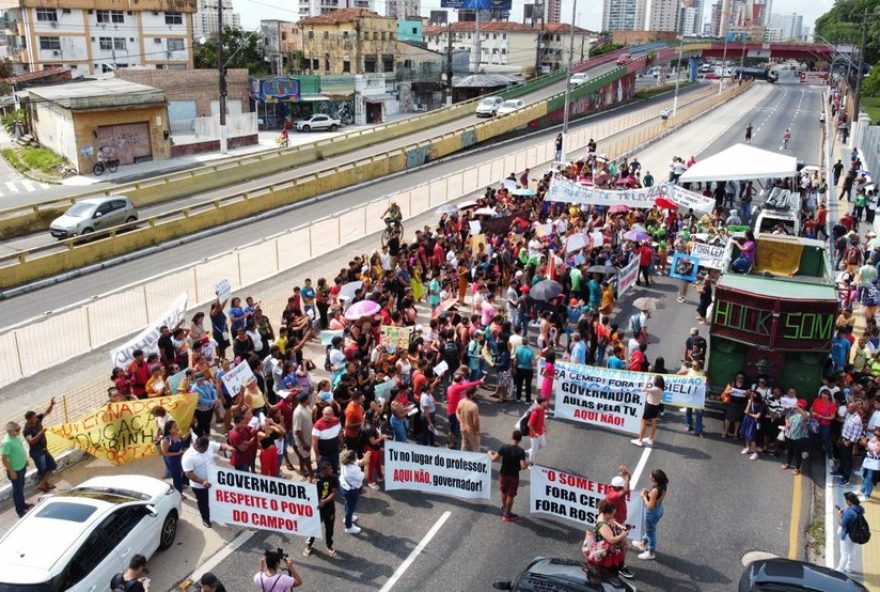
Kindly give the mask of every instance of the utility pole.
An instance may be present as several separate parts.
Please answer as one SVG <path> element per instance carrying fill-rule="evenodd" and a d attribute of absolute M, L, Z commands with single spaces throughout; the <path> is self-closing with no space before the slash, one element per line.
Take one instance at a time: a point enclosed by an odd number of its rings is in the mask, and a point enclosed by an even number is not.
<path fill-rule="evenodd" d="M 475 37 L 473 46 L 473 52 L 476 56 L 471 59 L 473 74 L 479 73 L 482 59 L 481 49 L 482 50 L 481 40 L 480 19 L 480 12 L 479 3 L 476 3 L 477 7 L 475 10 Z"/>
<path fill-rule="evenodd" d="M 852 128 L 853 123 L 857 124 L 859 120 L 860 102 L 860 97 L 864 70 L 865 58 L 867 25 L 868 23 L 869 10 L 866 6 L 861 31 L 861 39 L 858 71 L 856 73 L 856 87 L 855 91 L 853 115 L 850 123 L 853 141 L 855 143 L 856 130 Z"/>
<path fill-rule="evenodd" d="M 680 41 L 675 73 L 675 89 L 672 113 L 673 118 L 677 113 L 680 78 L 680 69 L 683 51 L 684 39 L 684 34 L 682 33 Z"/>
<path fill-rule="evenodd" d="M 540 76 L 540 70 L 542 54 L 541 46 L 544 32 L 544 16 L 545 4 L 533 4 L 532 26 L 534 29 L 536 20 L 540 20 L 540 25 L 537 36 L 535 66 L 535 77 Z"/>
<path fill-rule="evenodd" d="M 571 86 L 571 73 L 573 52 L 574 36 L 574 23 L 576 16 L 577 4 L 577 0 L 573 0 L 573 4 L 570 27 L 569 44 L 568 61 L 566 75 L 566 87 L 564 101 L 563 140 L 560 161 L 565 163 L 568 144 L 569 110 L 569 101 Z"/>
<path fill-rule="evenodd" d="M 219 122 L 220 150 L 223 154 L 227 153 L 226 120 L 226 70 L 224 62 L 223 49 L 223 0 L 217 0 L 218 12 L 218 22 L 219 28 L 217 52 L 218 62 L 219 94 Z"/>
<path fill-rule="evenodd" d="M 727 69 L 726 64 L 726 58 L 728 46 L 728 36 L 725 31 L 724 40 L 723 53 L 721 69 L 721 74 L 719 86 L 719 95 L 723 92 L 724 84 L 724 77 Z M 722 19 L 729 18 L 729 15 L 722 14 Z"/>
<path fill-rule="evenodd" d="M 447 93 L 447 105 L 452 105 L 453 89 L 453 67 L 452 58 L 453 54 L 452 31 L 452 24 L 447 22 L 447 50 L 446 71 Z"/>

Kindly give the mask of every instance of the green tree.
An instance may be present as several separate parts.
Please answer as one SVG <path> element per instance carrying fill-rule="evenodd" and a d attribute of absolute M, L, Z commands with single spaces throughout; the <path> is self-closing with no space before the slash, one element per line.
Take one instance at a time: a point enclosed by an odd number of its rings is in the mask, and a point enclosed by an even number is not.
<path fill-rule="evenodd" d="M 261 35 L 227 27 L 223 31 L 221 35 L 223 46 L 223 59 L 227 69 L 238 68 L 246 68 L 250 75 L 265 75 L 269 73 L 268 64 L 264 61 L 261 48 Z M 195 68 L 218 68 L 217 53 L 218 49 L 217 40 L 210 40 L 198 47 L 194 55 Z"/>
<path fill-rule="evenodd" d="M 816 20 L 815 29 L 817 36 L 817 41 L 827 41 L 833 44 L 851 44 L 859 46 L 861 38 L 861 30 L 865 12 L 880 14 L 880 0 L 837 0 L 831 10 L 821 16 Z M 871 17 L 868 21 L 865 58 L 868 64 L 874 63 L 880 55 L 880 17 Z"/>
<path fill-rule="evenodd" d="M 870 70 L 868 76 L 862 81 L 862 91 L 864 95 L 876 97 L 876 96 L 880 96 L 880 64 L 875 64 Z"/>

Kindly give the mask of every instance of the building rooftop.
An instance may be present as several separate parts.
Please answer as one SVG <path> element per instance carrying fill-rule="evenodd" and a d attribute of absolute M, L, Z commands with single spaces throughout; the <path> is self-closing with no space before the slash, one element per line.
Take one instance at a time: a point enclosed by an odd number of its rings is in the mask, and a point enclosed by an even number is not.
<path fill-rule="evenodd" d="M 395 20 L 388 17 L 384 17 L 372 11 L 362 8 L 346 8 L 311 17 L 303 18 L 298 21 L 301 26 L 310 25 L 335 24 L 349 23 L 361 18 L 368 17 Z"/>
<path fill-rule="evenodd" d="M 161 104 L 165 103 L 165 95 L 163 91 L 149 86 L 114 78 L 108 79 L 92 80 L 40 87 L 30 89 L 30 95 L 32 103 L 51 102 L 72 110 L 97 109 L 103 108 Z"/>
<path fill-rule="evenodd" d="M 533 27 L 533 26 L 511 21 L 490 21 L 480 23 L 480 28 L 481 32 L 536 32 L 541 30 L 540 27 Z M 447 32 L 450 26 L 453 32 L 475 32 L 475 23 L 472 21 L 465 22 L 456 22 L 446 26 L 434 25 L 424 27 L 423 31 L 425 35 L 435 35 Z M 544 26 L 545 33 L 568 33 L 570 29 L 570 25 L 563 23 L 549 23 Z M 575 33 L 590 33 L 592 32 L 578 27 L 574 27 Z"/>

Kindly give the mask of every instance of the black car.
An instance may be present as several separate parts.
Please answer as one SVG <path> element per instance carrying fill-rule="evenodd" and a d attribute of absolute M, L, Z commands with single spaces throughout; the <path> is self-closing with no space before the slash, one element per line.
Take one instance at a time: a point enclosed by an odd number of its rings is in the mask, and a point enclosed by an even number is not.
<path fill-rule="evenodd" d="M 493 588 L 500 590 L 508 590 L 514 592 L 636 592 L 636 588 L 618 577 L 611 577 L 601 578 L 596 575 L 586 571 L 582 562 L 568 559 L 538 557 L 528 565 L 515 582 L 508 580 L 498 580 L 493 583 Z"/>
<path fill-rule="evenodd" d="M 804 562 L 778 558 L 755 561 L 748 565 L 740 580 L 738 592 L 867 592 L 867 588 L 861 584 L 832 569 Z"/>

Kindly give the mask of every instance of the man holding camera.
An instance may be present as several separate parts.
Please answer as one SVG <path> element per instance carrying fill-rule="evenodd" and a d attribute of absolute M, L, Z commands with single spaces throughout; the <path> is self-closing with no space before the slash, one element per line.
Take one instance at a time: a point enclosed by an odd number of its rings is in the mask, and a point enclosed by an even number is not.
<path fill-rule="evenodd" d="M 302 578 L 290 558 L 281 548 L 274 550 L 266 550 L 260 564 L 260 569 L 254 576 L 253 581 L 258 590 L 262 592 L 286 592 L 302 584 Z M 282 574 L 280 566 L 282 559 L 285 563 L 287 574 Z"/>

